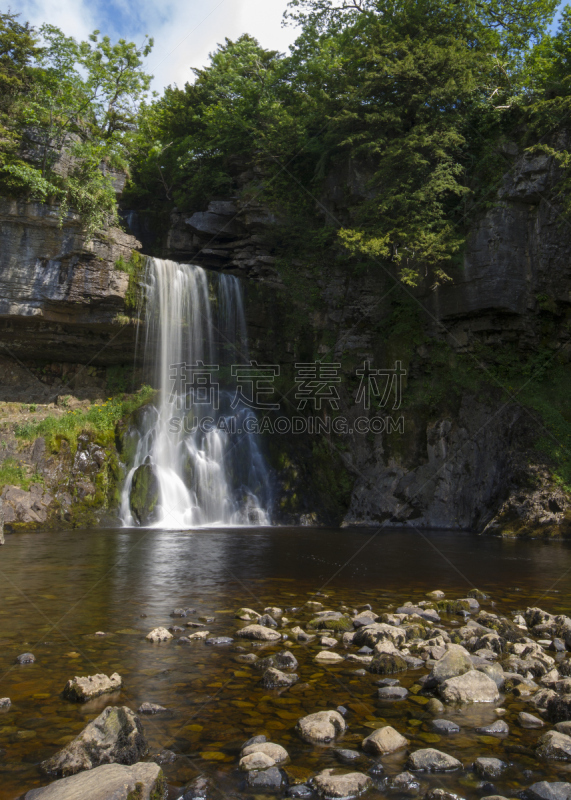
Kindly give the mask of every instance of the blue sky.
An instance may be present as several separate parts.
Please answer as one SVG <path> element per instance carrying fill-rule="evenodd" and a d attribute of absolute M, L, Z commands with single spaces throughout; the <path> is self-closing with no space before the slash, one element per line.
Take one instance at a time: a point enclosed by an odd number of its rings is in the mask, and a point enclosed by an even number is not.
<path fill-rule="evenodd" d="M 47 21 L 61 28 L 67 34 L 84 40 L 92 30 L 97 29 L 115 39 L 122 37 L 142 44 L 145 34 L 155 37 L 155 47 L 147 62 L 147 71 L 155 75 L 154 88 L 158 90 L 171 83 L 182 85 L 192 77 L 191 68 L 204 66 L 208 61 L 208 56 L 225 37 L 233 39 L 246 31 L 256 37 L 264 47 L 284 51 L 295 38 L 295 29 L 281 27 L 282 15 L 288 0 L 106 0 L 11 0 L 11 11 L 21 14 L 21 18 L 37 25 Z"/>
<path fill-rule="evenodd" d="M 181 86 L 192 77 L 191 68 L 208 64 L 208 56 L 225 37 L 233 39 L 246 32 L 256 37 L 264 47 L 285 52 L 296 37 L 295 29 L 281 26 L 282 16 L 287 4 L 286 0 L 10 0 L 11 9 L 36 26 L 47 20 L 67 33 L 83 40 L 95 28 L 115 39 L 122 37 L 142 44 L 146 33 L 155 38 L 155 47 L 147 62 L 147 71 L 155 76 L 153 88 L 160 90 L 166 85 L 176 83 Z"/>

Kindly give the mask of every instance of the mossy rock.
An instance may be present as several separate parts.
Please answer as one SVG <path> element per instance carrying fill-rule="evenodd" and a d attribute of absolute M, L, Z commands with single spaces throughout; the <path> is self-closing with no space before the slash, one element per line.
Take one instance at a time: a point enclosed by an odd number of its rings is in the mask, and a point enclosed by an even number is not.
<path fill-rule="evenodd" d="M 353 630 L 353 623 L 348 617 L 342 616 L 339 618 L 321 617 L 311 620 L 308 624 L 308 628 L 321 630 L 322 628 L 336 632 L 341 632 Z"/>
<path fill-rule="evenodd" d="M 417 639 L 415 638 L 426 639 L 426 628 L 418 623 L 413 623 L 406 626 L 406 636 L 407 640 Z"/>
<path fill-rule="evenodd" d="M 485 594 L 485 593 L 478 589 L 474 588 L 467 592 L 467 597 L 472 598 L 483 601 L 489 599 L 489 596 Z"/>
<path fill-rule="evenodd" d="M 466 600 L 453 600 L 446 599 L 437 601 L 436 607 L 439 612 L 449 614 L 459 614 L 465 611 L 470 611 L 470 603 Z"/>
<path fill-rule="evenodd" d="M 369 667 L 369 671 L 374 674 L 389 675 L 405 671 L 407 670 L 407 663 L 401 656 L 395 653 L 382 653 L 375 656 Z"/>
<path fill-rule="evenodd" d="M 132 513 L 139 524 L 144 525 L 150 525 L 158 519 L 157 510 L 159 498 L 159 484 L 154 467 L 150 464 L 143 464 L 134 472 L 129 500 Z"/>

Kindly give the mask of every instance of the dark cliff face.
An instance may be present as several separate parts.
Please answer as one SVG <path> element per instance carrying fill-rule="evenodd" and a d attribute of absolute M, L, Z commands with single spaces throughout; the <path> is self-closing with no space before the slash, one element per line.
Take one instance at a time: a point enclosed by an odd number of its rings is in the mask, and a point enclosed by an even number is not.
<path fill-rule="evenodd" d="M 274 436 L 268 447 L 280 489 L 278 504 L 283 521 L 407 525 L 484 530 L 495 532 L 566 534 L 571 516 L 567 491 L 554 481 L 554 464 L 534 446 L 546 431 L 540 416 L 522 403 L 497 365 L 509 358 L 526 363 L 539 352 L 550 353 L 566 369 L 570 348 L 567 320 L 571 302 L 570 231 L 551 197 L 559 176 L 549 158 L 521 159 L 503 182 L 494 207 L 474 218 L 459 264 L 451 269 L 452 281 L 433 290 L 428 286 L 410 290 L 396 283 L 388 268 L 377 265 L 353 273 L 326 260 L 316 269 L 309 258 L 289 261 L 271 245 L 275 218 L 262 208 L 242 208 L 232 199 L 212 201 L 208 209 L 191 214 L 173 213 L 161 249 L 163 256 L 233 273 L 245 279 L 251 354 L 262 363 L 282 364 L 281 415 L 297 414 L 292 387 L 296 361 L 340 362 L 350 379 L 340 388 L 340 410 L 352 427 L 356 417 L 374 415 L 356 404 L 356 370 L 366 361 L 386 368 L 399 359 L 407 371 L 402 404 L 403 432 L 301 438 Z M 19 359 L 105 364 L 133 362 L 135 325 L 128 324 L 129 309 L 125 305 L 130 276 L 115 269 L 119 258 L 126 260 L 138 241 L 120 231 L 110 231 L 107 240 L 87 244 L 82 241 L 77 220 L 70 214 L 60 230 L 56 211 L 39 205 L 4 202 L 1 207 L 0 338 Z M 336 214 L 342 213 L 361 183 L 332 176 L 322 202 L 334 204 Z"/>

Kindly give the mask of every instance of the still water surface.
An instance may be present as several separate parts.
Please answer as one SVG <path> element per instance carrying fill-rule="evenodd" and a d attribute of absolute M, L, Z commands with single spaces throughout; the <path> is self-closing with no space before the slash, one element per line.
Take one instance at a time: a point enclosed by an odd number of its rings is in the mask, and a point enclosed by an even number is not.
<path fill-rule="evenodd" d="M 497 793 L 509 796 L 538 779 L 571 780 L 567 765 L 541 766 L 526 754 L 542 732 L 521 730 L 514 719 L 518 711 L 534 709 L 510 695 L 504 704 L 512 733 L 503 741 L 475 735 L 473 728 L 499 718 L 489 706 L 443 714 L 463 726 L 461 735 L 443 739 L 430 732 L 430 717 L 413 699 L 381 705 L 376 697 L 376 674 L 356 675 L 357 663 L 322 667 L 313 660 L 321 646 L 286 643 L 301 664 L 297 672 L 309 688 L 270 693 L 259 685 L 260 672 L 237 661 L 236 644 L 253 651 L 251 643 L 239 640 L 229 647 L 211 647 L 203 643 L 150 645 L 143 637 L 154 627 L 186 623 L 169 617 L 175 607 L 192 607 L 198 616 L 215 617 L 207 627 L 213 636 L 233 636 L 242 624 L 233 617 L 237 607 L 299 607 L 319 590 L 329 595 L 325 608 L 370 603 L 377 614 L 408 600 L 420 601 L 430 589 L 443 589 L 449 597 L 464 597 L 469 588 L 478 587 L 492 596 L 485 609 L 503 614 L 535 604 L 552 613 L 571 613 L 571 545 L 565 543 L 517 542 L 453 533 L 397 531 L 340 530 L 336 529 L 206 529 L 194 532 L 122 530 L 12 535 L 0 551 L 0 697 L 11 697 L 12 709 L 0 715 L 0 800 L 12 800 L 28 789 L 46 783 L 36 765 L 68 742 L 107 705 L 127 705 L 135 711 L 144 700 L 167 706 L 168 713 L 142 719 L 153 754 L 167 747 L 181 756 L 164 769 L 171 786 L 181 786 L 201 772 L 211 775 L 219 790 L 242 797 L 237 766 L 239 744 L 260 732 L 289 749 L 292 777 L 297 780 L 337 763 L 331 748 L 313 747 L 298 740 L 293 729 L 299 716 L 342 704 L 348 707 L 348 732 L 337 745 L 353 748 L 384 720 L 409 737 L 413 748 L 435 746 L 459 758 L 467 768 L 476 756 L 497 756 L 514 764 L 496 784 Z M 124 691 L 81 706 L 64 701 L 60 694 L 69 677 L 118 671 L 123 677 Z M 463 773 L 427 781 L 473 798 L 483 794 L 468 768 Z M 389 773 L 402 771 L 402 755 L 384 760 Z M 36 664 L 16 666 L 17 654 L 33 651 Z M 306 625 L 308 614 L 287 613 L 293 624 Z M 421 673 L 408 673 L 400 681 L 408 688 Z M 262 656 L 285 648 L 283 644 L 254 651 Z"/>

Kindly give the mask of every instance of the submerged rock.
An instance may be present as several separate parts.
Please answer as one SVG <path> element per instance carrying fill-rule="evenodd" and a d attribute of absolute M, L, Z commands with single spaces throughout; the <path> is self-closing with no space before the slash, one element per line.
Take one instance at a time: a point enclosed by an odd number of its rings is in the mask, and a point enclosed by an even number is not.
<path fill-rule="evenodd" d="M 482 778 L 488 780 L 493 780 L 499 778 L 504 770 L 507 768 L 507 764 L 499 759 L 495 758 L 490 758 L 480 757 L 473 763 L 474 771 Z"/>
<path fill-rule="evenodd" d="M 16 663 L 21 664 L 25 664 L 34 663 L 36 660 L 35 656 L 31 653 L 27 652 L 20 655 L 16 657 Z"/>
<path fill-rule="evenodd" d="M 509 734 L 509 727 L 506 722 L 502 720 L 499 720 L 489 725 L 485 726 L 476 729 L 476 732 L 480 734 L 491 735 L 505 735 Z"/>
<path fill-rule="evenodd" d="M 65 777 L 86 770 L 90 770 L 102 764 L 113 763 L 128 765 L 134 764 L 146 754 L 148 747 L 140 721 L 134 713 L 126 707 L 107 707 L 97 718 L 87 725 L 77 737 L 58 753 L 41 764 L 42 770 L 49 775 Z"/>
<path fill-rule="evenodd" d="M 25 800 L 167 800 L 167 787 L 163 773 L 157 764 L 151 763 L 136 763 L 131 766 L 108 764 L 97 767 L 91 771 L 73 775 L 56 781 L 47 786 L 31 790 L 24 795 Z"/>
<path fill-rule="evenodd" d="M 140 714 L 147 714 L 152 715 L 163 712 L 167 711 L 167 709 L 161 705 L 155 704 L 149 702 L 145 702 L 139 707 L 138 712 Z"/>
<path fill-rule="evenodd" d="M 337 711 L 327 710 L 308 715 L 298 720 L 296 730 L 303 740 L 310 743 L 328 743 L 334 740 L 336 737 L 345 732 L 347 726 L 343 717 Z"/>
<path fill-rule="evenodd" d="M 151 642 L 156 643 L 167 641 L 173 638 L 172 634 L 164 627 L 159 627 L 154 629 L 145 637 L 147 641 Z"/>
<path fill-rule="evenodd" d="M 109 677 L 103 674 L 97 674 L 93 676 L 81 677 L 76 676 L 68 681 L 63 691 L 64 697 L 69 700 L 79 702 L 84 702 L 107 693 L 111 693 L 121 689 L 122 683 L 122 678 L 118 673 L 114 673 Z"/>
<path fill-rule="evenodd" d="M 285 673 L 275 668 L 270 668 L 265 671 L 261 680 L 263 687 L 268 688 L 289 687 L 296 683 L 299 679 L 298 674 Z"/>
<path fill-rule="evenodd" d="M 460 732 L 460 727 L 455 723 L 451 721 L 443 719 L 437 719 L 432 721 L 431 726 L 432 730 L 437 733 L 446 735 L 455 734 Z"/>
<path fill-rule="evenodd" d="M 180 800 L 207 800 L 210 792 L 210 784 L 209 779 L 205 776 L 201 775 L 193 780 L 192 782 L 185 787 L 183 794 Z"/>

